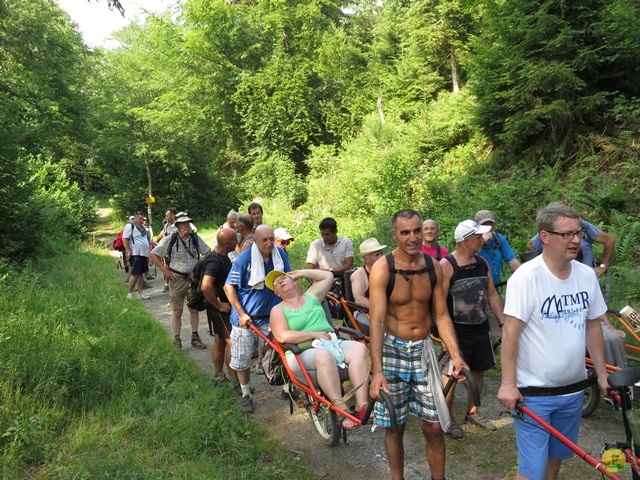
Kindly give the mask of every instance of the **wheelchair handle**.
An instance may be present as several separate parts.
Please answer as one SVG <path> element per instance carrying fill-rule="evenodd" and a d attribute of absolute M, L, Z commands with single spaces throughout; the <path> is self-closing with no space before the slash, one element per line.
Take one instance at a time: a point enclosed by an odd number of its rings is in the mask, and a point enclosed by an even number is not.
<path fill-rule="evenodd" d="M 479 389 L 476 381 L 472 374 L 466 369 L 462 367 L 460 374 L 466 377 L 466 379 L 468 386 L 471 390 L 473 401 L 474 406 L 479 407 L 481 403 Z M 453 376 L 449 376 L 449 380 L 444 388 L 443 392 L 446 397 L 451 389 L 459 380 Z"/>
<path fill-rule="evenodd" d="M 379 393 L 383 400 L 386 404 L 389 412 L 390 426 L 390 430 L 393 432 L 397 431 L 397 421 L 395 412 L 395 408 L 392 401 L 390 396 L 388 393 L 381 389 Z"/>

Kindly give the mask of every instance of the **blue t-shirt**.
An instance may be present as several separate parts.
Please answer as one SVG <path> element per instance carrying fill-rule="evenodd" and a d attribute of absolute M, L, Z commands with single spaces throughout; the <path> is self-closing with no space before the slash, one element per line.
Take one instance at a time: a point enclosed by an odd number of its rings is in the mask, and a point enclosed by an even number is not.
<path fill-rule="evenodd" d="M 592 248 L 592 244 L 594 243 L 597 236 L 600 231 L 596 226 L 584 220 L 581 220 L 581 226 L 586 238 L 581 239 L 580 245 L 582 253 L 581 263 L 582 263 L 590 267 L 594 267 L 594 257 Z M 539 234 L 537 234 L 529 241 L 537 252 L 542 252 L 543 246 L 540 240 Z"/>
<path fill-rule="evenodd" d="M 516 257 L 506 238 L 503 234 L 494 231 L 491 239 L 483 244 L 482 249 L 478 254 L 488 262 L 490 269 L 494 285 L 500 284 L 502 261 L 509 262 Z M 498 241 L 495 240 L 497 236 Z"/>
<path fill-rule="evenodd" d="M 254 322 L 257 325 L 268 323 L 271 309 L 280 302 L 280 298 L 271 290 L 264 286 L 264 289 L 255 289 L 249 286 L 251 258 L 251 249 L 247 249 L 238 256 L 227 278 L 226 284 L 235 285 L 238 299 L 245 312 L 251 316 L 266 316 L 262 319 L 255 319 Z M 287 272 L 292 271 L 286 253 L 279 247 L 273 247 L 278 249 L 282 258 L 284 265 L 283 271 Z M 239 316 L 236 310 L 232 308 L 230 320 L 232 325 L 239 326 Z M 269 263 L 265 263 L 265 275 L 274 269 L 273 262 L 270 258 Z"/>

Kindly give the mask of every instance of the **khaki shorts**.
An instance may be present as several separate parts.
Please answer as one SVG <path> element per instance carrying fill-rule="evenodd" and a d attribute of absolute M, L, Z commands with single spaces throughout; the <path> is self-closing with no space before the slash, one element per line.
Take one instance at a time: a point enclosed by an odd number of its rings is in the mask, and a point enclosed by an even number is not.
<path fill-rule="evenodd" d="M 176 280 L 170 282 L 170 303 L 172 311 L 183 311 L 185 304 L 185 299 L 188 303 L 192 296 L 192 292 L 190 292 L 190 285 L 191 283 L 189 278 L 178 276 Z"/>

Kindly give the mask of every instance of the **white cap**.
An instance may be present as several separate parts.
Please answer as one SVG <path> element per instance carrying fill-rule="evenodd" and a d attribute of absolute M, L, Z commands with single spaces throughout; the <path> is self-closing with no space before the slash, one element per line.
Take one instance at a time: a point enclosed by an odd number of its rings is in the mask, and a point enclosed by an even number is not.
<path fill-rule="evenodd" d="M 469 219 L 458 224 L 454 232 L 454 238 L 456 243 L 460 243 L 473 235 L 478 234 L 482 234 L 486 233 L 490 231 L 492 227 L 489 225 L 481 225 L 473 220 Z"/>
<path fill-rule="evenodd" d="M 294 239 L 290 234 L 286 228 L 277 228 L 274 232 L 274 236 L 275 238 L 279 238 L 285 241 L 289 240 L 293 241 Z"/>

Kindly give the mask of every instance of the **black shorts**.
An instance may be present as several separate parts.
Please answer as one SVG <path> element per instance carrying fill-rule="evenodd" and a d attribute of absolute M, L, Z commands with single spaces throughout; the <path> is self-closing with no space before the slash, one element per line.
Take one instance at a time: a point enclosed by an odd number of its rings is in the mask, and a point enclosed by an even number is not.
<path fill-rule="evenodd" d="M 149 261 L 148 257 L 142 256 L 130 256 L 130 263 L 131 275 L 140 275 L 149 271 Z"/>
<path fill-rule="evenodd" d="M 214 308 L 209 306 L 206 309 L 208 319 L 212 326 L 215 335 L 219 335 L 221 339 L 225 340 L 230 338 L 231 328 L 230 317 L 230 313 L 224 313 L 219 311 Z"/>
<path fill-rule="evenodd" d="M 466 363 L 472 371 L 485 371 L 495 367 L 496 363 L 489 332 L 468 336 L 462 336 L 458 337 L 459 347 Z"/>
<path fill-rule="evenodd" d="M 459 348 L 465 362 L 469 367 L 471 371 L 483 372 L 492 368 L 496 365 L 494 353 L 489 332 L 479 334 L 458 336 L 458 342 Z M 443 358 L 442 370 L 445 374 L 449 372 L 450 357 L 447 352 Z"/>

